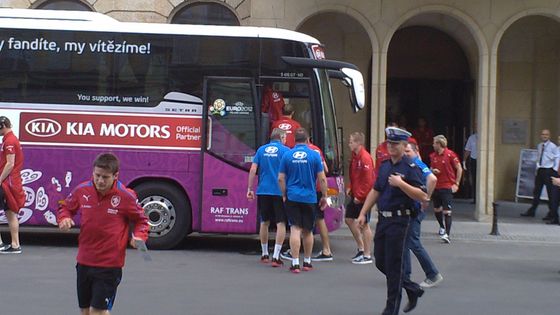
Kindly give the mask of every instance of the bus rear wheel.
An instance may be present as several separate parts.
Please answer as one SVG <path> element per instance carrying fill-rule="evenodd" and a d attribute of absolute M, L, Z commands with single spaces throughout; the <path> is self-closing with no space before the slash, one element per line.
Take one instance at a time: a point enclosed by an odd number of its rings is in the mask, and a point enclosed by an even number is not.
<path fill-rule="evenodd" d="M 137 192 L 139 203 L 143 208 L 148 220 L 150 228 L 149 234 L 148 245 L 149 249 L 171 249 L 184 239 L 191 229 L 191 208 L 184 193 L 174 186 L 169 184 L 158 182 L 149 182 L 138 185 L 134 190 Z"/>

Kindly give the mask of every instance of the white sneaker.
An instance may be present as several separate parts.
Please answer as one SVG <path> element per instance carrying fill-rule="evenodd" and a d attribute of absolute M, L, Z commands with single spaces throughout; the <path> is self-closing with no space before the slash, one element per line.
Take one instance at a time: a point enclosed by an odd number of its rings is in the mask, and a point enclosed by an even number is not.
<path fill-rule="evenodd" d="M 443 276 L 439 273 L 432 279 L 427 278 L 419 285 L 423 288 L 431 288 L 435 286 L 441 282 L 442 280 L 443 282 Z"/>
<path fill-rule="evenodd" d="M 371 264 L 373 263 L 373 259 L 371 257 L 367 257 L 362 255 L 359 259 L 355 260 L 352 261 L 353 264 L 361 264 L 359 265 L 367 264 Z"/>
<path fill-rule="evenodd" d="M 439 238 L 445 243 L 450 244 L 450 240 L 448 234 L 446 234 L 446 233 Z"/>
<path fill-rule="evenodd" d="M 10 248 L 10 244 L 1 243 L 0 241 L 0 251 L 7 249 L 9 246 Z"/>
<path fill-rule="evenodd" d="M 438 235 L 441 237 L 446 234 L 446 232 L 444 228 L 440 228 L 438 232 Z"/>

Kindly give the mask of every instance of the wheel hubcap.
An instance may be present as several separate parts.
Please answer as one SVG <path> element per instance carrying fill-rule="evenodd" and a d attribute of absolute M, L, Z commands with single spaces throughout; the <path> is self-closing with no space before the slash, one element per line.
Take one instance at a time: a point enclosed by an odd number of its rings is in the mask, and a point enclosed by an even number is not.
<path fill-rule="evenodd" d="M 166 198 L 162 196 L 148 196 L 141 201 L 140 203 L 144 210 L 147 217 L 150 228 L 150 237 L 161 237 L 171 231 L 175 223 L 176 217 L 175 209 L 172 203 Z"/>

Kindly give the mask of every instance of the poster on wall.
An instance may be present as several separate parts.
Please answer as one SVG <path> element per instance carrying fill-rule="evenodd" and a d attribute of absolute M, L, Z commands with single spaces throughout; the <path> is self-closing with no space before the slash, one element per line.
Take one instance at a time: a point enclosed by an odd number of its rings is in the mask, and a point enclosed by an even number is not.
<path fill-rule="evenodd" d="M 504 119 L 502 122 L 502 144 L 521 144 L 526 145 L 528 138 L 528 133 L 529 121 L 520 119 Z"/>

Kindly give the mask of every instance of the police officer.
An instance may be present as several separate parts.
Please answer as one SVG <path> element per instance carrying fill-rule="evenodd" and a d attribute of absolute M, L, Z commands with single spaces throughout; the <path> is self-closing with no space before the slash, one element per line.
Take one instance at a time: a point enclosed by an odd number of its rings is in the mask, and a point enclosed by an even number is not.
<path fill-rule="evenodd" d="M 405 149 L 410 133 L 404 130 L 394 127 L 388 127 L 386 130 L 390 160 L 384 161 L 380 167 L 378 176 L 373 188 L 369 193 L 360 212 L 357 224 L 366 224 L 366 215 L 373 205 L 377 204 L 379 214 L 374 239 L 374 255 L 377 268 L 386 276 L 387 286 L 387 300 L 383 315 L 397 315 L 399 312 L 402 287 L 406 290 L 409 301 L 402 311 L 409 312 L 415 308 L 418 300 L 424 293 L 423 289 L 416 283 L 403 277 L 403 255 L 408 227 L 411 219 L 419 210 L 419 203 L 428 199 L 422 181 L 422 175 L 420 170 L 405 154 Z"/>

